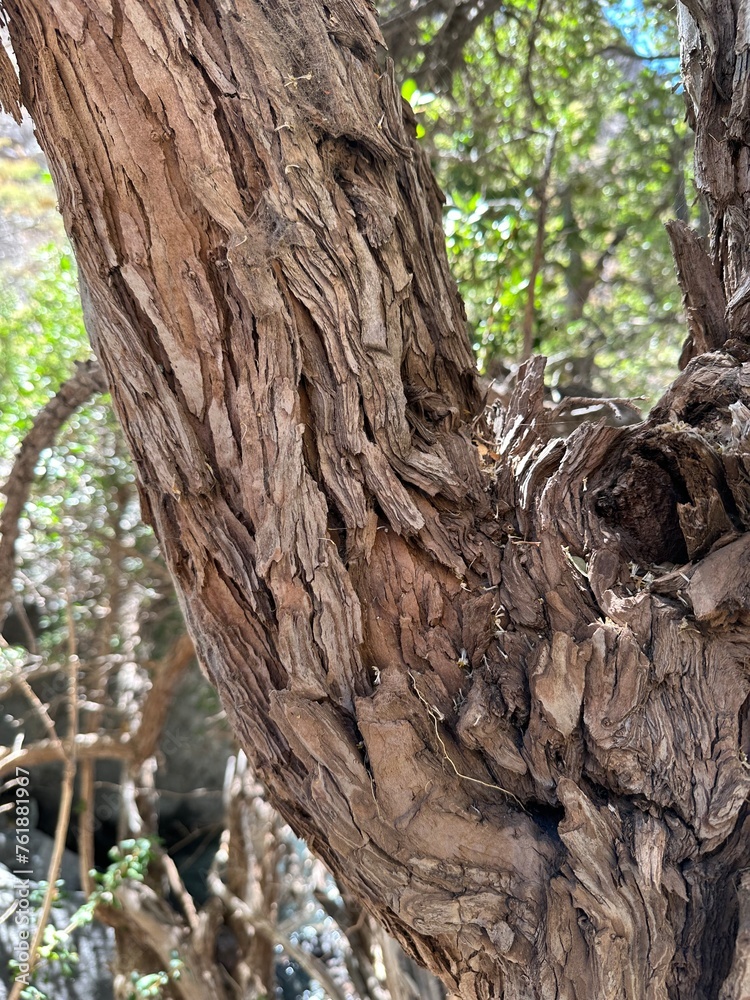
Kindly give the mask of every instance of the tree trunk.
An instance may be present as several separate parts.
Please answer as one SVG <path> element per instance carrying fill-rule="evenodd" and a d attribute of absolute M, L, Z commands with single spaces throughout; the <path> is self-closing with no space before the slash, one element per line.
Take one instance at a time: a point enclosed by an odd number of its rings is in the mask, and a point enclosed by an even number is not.
<path fill-rule="evenodd" d="M 381 46 L 376 20 L 362 0 L 5 0 L 23 93 L 49 159 L 80 268 L 87 322 L 138 469 L 144 516 L 153 524 L 176 583 L 195 646 L 271 799 L 296 830 L 401 942 L 463 998 L 685 998 L 741 997 L 746 948 L 737 872 L 750 863 L 747 745 L 750 561 L 749 369 L 738 307 L 729 315 L 735 352 L 705 354 L 690 364 L 644 426 L 581 428 L 567 441 L 547 442 L 542 405 L 542 362 L 530 361 L 507 413 L 497 419 L 496 466 L 483 470 L 471 438 L 479 406 L 463 311 L 445 261 L 439 195 Z M 730 151 L 735 170 L 717 204 L 740 223 L 749 175 L 743 136 L 729 137 L 720 111 L 707 128 Z M 720 56 L 721 72 L 703 60 L 703 95 L 746 86 L 726 68 L 735 35 L 714 40 L 707 14 L 703 49 Z M 743 256 L 717 221 L 712 260 L 732 302 L 747 273 L 728 285 Z"/>

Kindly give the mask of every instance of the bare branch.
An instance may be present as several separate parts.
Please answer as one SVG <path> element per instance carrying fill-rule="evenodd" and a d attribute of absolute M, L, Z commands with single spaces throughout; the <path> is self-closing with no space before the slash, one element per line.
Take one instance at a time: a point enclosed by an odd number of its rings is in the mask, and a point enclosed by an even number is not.
<path fill-rule="evenodd" d="M 75 777 L 75 763 L 72 757 L 66 757 L 63 780 L 52 854 L 47 875 L 47 885 L 42 906 L 38 915 L 33 940 L 29 948 L 29 977 L 33 971 L 39 958 L 39 950 L 57 891 L 56 883 L 59 876 L 70 819 Z M 17 977 L 8 996 L 8 1000 L 18 1000 L 26 983 L 25 978 Z"/>
<path fill-rule="evenodd" d="M 314 979 L 318 981 L 332 1000 L 345 1000 L 344 994 L 332 978 L 323 962 L 315 956 L 292 943 L 280 930 L 261 915 L 253 912 L 243 900 L 231 893 L 220 877 L 212 871 L 209 875 L 209 884 L 212 891 L 235 916 L 239 916 L 255 931 L 282 947 L 285 953 L 296 962 Z"/>
<path fill-rule="evenodd" d="M 134 739 L 134 760 L 141 762 L 154 754 L 171 704 L 174 691 L 177 684 L 195 655 L 192 640 L 184 633 L 174 643 L 165 657 L 153 666 L 152 672 L 153 676 L 152 685 L 146 697 L 139 726 Z"/>
<path fill-rule="evenodd" d="M 61 741 L 42 740 L 27 748 L 6 748 L 4 753 L 0 756 L 0 779 L 8 774 L 18 765 L 28 769 L 46 763 L 65 762 L 66 756 Z M 132 744 L 127 737 L 115 739 L 94 734 L 79 734 L 75 739 L 76 757 L 80 760 L 88 760 L 113 759 L 128 760 L 132 758 L 133 751 Z"/>
<path fill-rule="evenodd" d="M 649 55 L 639 53 L 633 47 L 623 44 L 610 44 L 594 54 L 602 56 L 619 55 L 635 60 L 644 62 L 661 61 L 678 60 L 680 57 L 679 53 L 668 53 Z"/>
<path fill-rule="evenodd" d="M 0 45 L 0 106 L 2 110 L 11 115 L 19 125 L 22 119 L 20 86 L 17 72 L 4 46 Z"/>

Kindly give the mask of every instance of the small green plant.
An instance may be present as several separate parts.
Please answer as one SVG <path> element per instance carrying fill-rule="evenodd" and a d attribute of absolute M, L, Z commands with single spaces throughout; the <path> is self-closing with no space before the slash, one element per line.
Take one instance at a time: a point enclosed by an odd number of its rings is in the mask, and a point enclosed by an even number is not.
<path fill-rule="evenodd" d="M 143 882 L 149 866 L 154 857 L 154 841 L 150 838 L 127 839 L 109 850 L 109 857 L 112 863 L 102 872 L 92 871 L 90 874 L 96 884 L 86 904 L 79 909 L 78 913 L 89 907 L 91 915 L 87 917 L 90 921 L 97 906 L 101 904 L 118 906 L 115 895 L 117 889 L 126 879 Z"/>
<path fill-rule="evenodd" d="M 163 988 L 179 979 L 184 966 L 177 951 L 171 953 L 168 971 L 163 971 L 142 975 L 134 971 L 131 975 L 132 989 L 128 996 L 128 1000 L 162 1000 L 163 994 Z"/>
<path fill-rule="evenodd" d="M 109 851 L 110 864 L 102 873 L 94 870 L 89 873 L 96 885 L 86 902 L 77 909 L 66 926 L 60 930 L 50 923 L 45 929 L 43 940 L 39 950 L 39 961 L 33 973 L 35 979 L 43 967 L 55 962 L 65 976 L 73 976 L 80 957 L 72 946 L 71 936 L 74 931 L 92 921 L 99 905 L 118 907 L 117 890 L 125 880 L 144 881 L 149 866 L 154 857 L 154 841 L 148 837 L 124 840 Z M 142 976 L 135 972 L 132 977 L 133 987 L 128 1000 L 161 1000 L 163 987 L 179 978 L 183 964 L 177 953 L 173 951 L 168 970 Z M 34 984 L 28 984 L 21 993 L 22 1000 L 48 1000 L 47 995 Z M 48 884 L 41 882 L 29 897 L 35 906 L 40 907 Z M 54 905 L 60 905 L 64 890 L 64 880 L 57 880 Z M 20 974 L 20 965 L 12 959 L 8 964 L 12 977 Z"/>

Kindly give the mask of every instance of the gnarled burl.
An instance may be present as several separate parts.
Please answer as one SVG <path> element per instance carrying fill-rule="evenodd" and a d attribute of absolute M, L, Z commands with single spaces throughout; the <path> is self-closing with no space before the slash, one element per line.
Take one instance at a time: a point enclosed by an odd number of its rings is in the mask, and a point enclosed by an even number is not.
<path fill-rule="evenodd" d="M 482 469 L 471 435 L 485 434 L 462 310 L 444 255 L 440 197 L 383 50 L 375 16 L 364 0 L 5 0 L 24 102 L 35 119 L 79 261 L 88 325 L 138 468 L 144 514 L 154 526 L 176 582 L 192 636 L 251 759 L 285 817 L 406 947 L 462 997 L 624 1000 L 746 996 L 747 907 L 739 874 L 750 862 L 748 743 L 750 546 L 750 367 L 745 360 L 748 233 L 747 22 L 730 4 L 682 7 L 686 72 L 699 138 L 699 183 L 710 204 L 711 242 L 692 241 L 680 259 L 695 356 L 647 422 L 634 429 L 583 427 L 565 441 L 548 440 L 541 402 L 542 362 L 527 364 L 509 409 L 495 420 L 494 467 Z M 1 62 L 3 101 L 14 102 L 9 64 Z M 691 259 L 702 278 L 692 299 Z"/>

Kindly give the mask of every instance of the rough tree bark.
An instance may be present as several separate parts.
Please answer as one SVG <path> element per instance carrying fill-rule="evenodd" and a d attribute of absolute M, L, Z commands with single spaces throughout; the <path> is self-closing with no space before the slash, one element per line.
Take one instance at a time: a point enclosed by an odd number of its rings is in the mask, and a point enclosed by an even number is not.
<path fill-rule="evenodd" d="M 196 647 L 271 798 L 295 828 L 405 946 L 462 997 L 684 998 L 745 996 L 747 888 L 736 874 L 750 863 L 747 792 L 750 541 L 749 388 L 742 291 L 747 285 L 746 18 L 728 3 L 692 4 L 682 14 L 701 158 L 721 148 L 721 187 L 707 168 L 702 185 L 712 201 L 711 263 L 726 301 L 733 348 L 694 359 L 643 426 L 579 428 L 567 441 L 547 441 L 542 404 L 542 362 L 530 361 L 508 410 L 495 421 L 497 463 L 483 470 L 471 437 L 479 406 L 462 309 L 444 257 L 440 198 L 385 58 L 374 13 L 361 0 L 4 0 L 24 96 L 48 156 L 80 267 L 88 324 L 138 469 L 144 506 L 173 574 Z"/>

